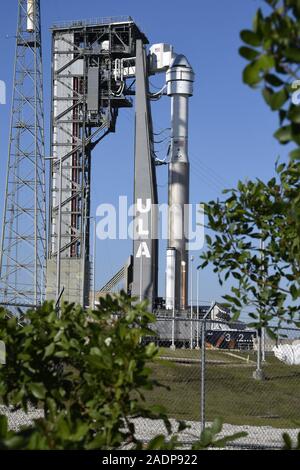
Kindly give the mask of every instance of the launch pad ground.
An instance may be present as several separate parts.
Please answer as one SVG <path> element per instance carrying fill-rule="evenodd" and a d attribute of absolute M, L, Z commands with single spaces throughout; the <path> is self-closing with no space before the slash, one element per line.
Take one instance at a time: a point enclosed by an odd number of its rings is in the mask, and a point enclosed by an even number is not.
<path fill-rule="evenodd" d="M 212 350 L 206 350 L 206 425 L 210 424 L 216 417 L 222 418 L 224 423 L 222 435 L 231 435 L 237 432 L 247 432 L 248 436 L 237 441 L 234 447 L 238 449 L 259 447 L 268 448 L 279 448 L 283 446 L 282 434 L 287 431 L 295 441 L 299 430 L 300 418 L 299 402 L 300 398 L 299 384 L 300 376 L 300 366 L 289 366 L 280 362 L 272 355 L 268 355 L 263 366 L 266 379 L 262 381 L 253 380 L 253 375 L 256 365 L 254 351 L 247 352 Z M 144 393 L 148 405 L 160 405 L 164 407 L 175 432 L 177 428 L 177 420 L 184 420 L 189 427 L 178 436 L 181 442 L 187 447 L 199 438 L 201 432 L 200 417 L 200 398 L 201 351 L 197 350 L 161 348 L 157 362 L 151 366 L 154 377 L 165 387 L 157 387 L 153 390 Z M 8 416 L 10 429 L 18 430 L 23 426 L 31 425 L 33 420 L 43 416 L 43 410 L 30 409 L 27 415 L 21 410 L 13 412 L 0 404 L 0 413 Z M 166 430 L 162 421 L 150 421 L 143 418 L 134 419 L 138 438 L 147 442 L 158 434 L 165 434 Z"/>
<path fill-rule="evenodd" d="M 294 429 L 293 430 L 282 428 L 274 428 L 270 426 L 247 426 L 224 424 L 220 437 L 230 436 L 236 433 L 246 432 L 247 436 L 239 439 L 233 443 L 228 445 L 227 449 L 239 450 L 254 449 L 281 449 L 283 446 L 283 441 L 282 434 L 286 432 L 290 435 L 294 442 L 296 442 L 298 430 Z M 150 422 L 150 420 L 136 419 L 134 422 L 136 428 L 137 436 L 141 441 L 148 442 L 155 436 L 161 434 L 166 435 L 165 427 L 162 421 Z M 200 422 L 186 421 L 188 428 L 179 434 L 180 448 L 189 448 L 192 443 L 199 439 L 201 432 L 201 427 Z M 172 427 L 172 431 L 176 433 L 177 427 L 176 419 L 171 420 Z M 207 422 L 207 427 L 213 423 Z"/>
<path fill-rule="evenodd" d="M 223 418 L 224 423 L 235 425 L 268 426 L 275 428 L 299 428 L 300 418 L 299 402 L 300 398 L 299 382 L 300 378 L 300 366 L 289 366 L 279 361 L 272 355 L 267 356 L 266 361 L 263 365 L 266 380 L 258 381 L 252 378 L 256 367 L 255 351 L 245 352 L 233 352 L 217 350 L 207 350 L 206 355 L 206 392 L 205 396 L 206 408 L 206 420 L 211 421 L 217 417 Z M 171 350 L 163 347 L 160 351 L 160 359 L 153 368 L 153 372 L 156 379 L 168 388 L 158 388 L 146 394 L 146 398 L 150 403 L 164 405 L 169 417 L 187 421 L 200 421 L 200 378 L 201 366 L 200 359 L 201 351 L 181 350 Z"/>

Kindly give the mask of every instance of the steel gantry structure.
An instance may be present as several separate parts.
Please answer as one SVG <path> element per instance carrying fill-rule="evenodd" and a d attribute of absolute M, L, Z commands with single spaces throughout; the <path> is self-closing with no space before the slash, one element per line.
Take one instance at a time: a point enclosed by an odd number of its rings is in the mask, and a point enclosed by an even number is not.
<path fill-rule="evenodd" d="M 99 19 L 89 22 L 80 21 L 55 25 L 52 30 L 52 79 L 51 148 L 50 205 L 47 271 L 47 299 L 57 299 L 64 293 L 64 300 L 87 305 L 89 301 L 90 279 L 90 202 L 91 180 L 91 154 L 96 145 L 110 132 L 114 132 L 119 109 L 132 106 L 131 96 L 135 93 L 132 88 L 135 77 L 135 62 L 137 46 L 144 52 L 144 45 L 149 42 L 130 17 Z M 147 90 L 144 84 L 141 91 L 145 94 Z"/>
<path fill-rule="evenodd" d="M 0 303 L 13 307 L 37 306 L 44 300 L 45 284 L 46 222 L 44 143 L 43 79 L 42 64 L 40 0 L 18 0 L 18 20 L 16 38 L 16 47 L 12 104 L 5 197 L 0 254 Z"/>

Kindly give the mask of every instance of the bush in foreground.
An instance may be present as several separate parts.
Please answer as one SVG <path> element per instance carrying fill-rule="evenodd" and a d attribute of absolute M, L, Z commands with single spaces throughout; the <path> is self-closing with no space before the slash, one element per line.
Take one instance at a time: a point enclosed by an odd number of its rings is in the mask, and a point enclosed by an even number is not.
<path fill-rule="evenodd" d="M 166 428 L 166 436 L 157 436 L 149 443 L 148 448 L 159 449 L 175 448 L 178 444 L 178 436 L 172 434 L 171 425 L 162 408 L 148 406 L 142 393 L 160 385 L 151 377 L 150 363 L 155 360 L 158 350 L 154 344 L 144 344 L 142 338 L 150 333 L 150 327 L 155 318 L 147 312 L 145 303 L 137 304 L 122 293 L 119 297 L 102 299 L 97 310 L 85 312 L 81 307 L 64 304 L 59 316 L 52 303 L 47 302 L 37 310 L 29 310 L 21 323 L 4 310 L 0 310 L 0 337 L 6 344 L 7 364 L 0 367 L 0 396 L 6 406 L 27 411 L 30 406 L 42 409 L 45 417 L 35 421 L 33 425 L 16 433 L 8 430 L 6 417 L 0 416 L 0 449 L 108 449 L 119 448 L 125 445 L 136 449 L 143 448 L 143 444 L 136 436 L 134 420 L 138 418 L 162 419 Z M 227 441 L 243 436 L 243 433 L 223 439 L 216 438 L 221 429 L 221 421 L 217 419 L 213 426 L 204 432 L 194 448 L 225 445 Z M 178 423 L 179 432 L 185 428 L 184 423 Z"/>

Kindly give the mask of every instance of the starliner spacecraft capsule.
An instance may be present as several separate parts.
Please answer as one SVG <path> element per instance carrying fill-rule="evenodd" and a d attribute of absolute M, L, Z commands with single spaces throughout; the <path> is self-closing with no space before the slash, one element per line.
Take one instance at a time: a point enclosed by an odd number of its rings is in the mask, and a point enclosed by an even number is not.
<path fill-rule="evenodd" d="M 166 276 L 166 309 L 185 309 L 187 305 L 188 267 L 188 249 L 187 245 L 188 239 L 189 222 L 188 218 L 189 212 L 189 182 L 188 131 L 189 99 L 193 94 L 194 71 L 185 56 L 180 54 L 175 56 L 167 72 L 167 93 L 171 98 L 171 114 L 172 118 L 171 133 L 171 143 L 169 169 L 169 205 L 168 242 Z"/>

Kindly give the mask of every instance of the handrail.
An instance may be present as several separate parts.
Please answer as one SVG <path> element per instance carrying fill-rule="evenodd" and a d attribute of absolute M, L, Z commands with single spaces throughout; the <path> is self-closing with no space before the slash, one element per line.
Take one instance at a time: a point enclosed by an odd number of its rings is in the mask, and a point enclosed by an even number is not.
<path fill-rule="evenodd" d="M 101 25 L 117 23 L 133 22 L 133 18 L 131 16 L 127 16 L 123 15 L 125 16 L 117 16 L 97 18 L 81 20 L 65 21 L 60 21 L 53 24 L 52 29 L 59 28 L 64 28 L 80 26 L 84 26 Z"/>

